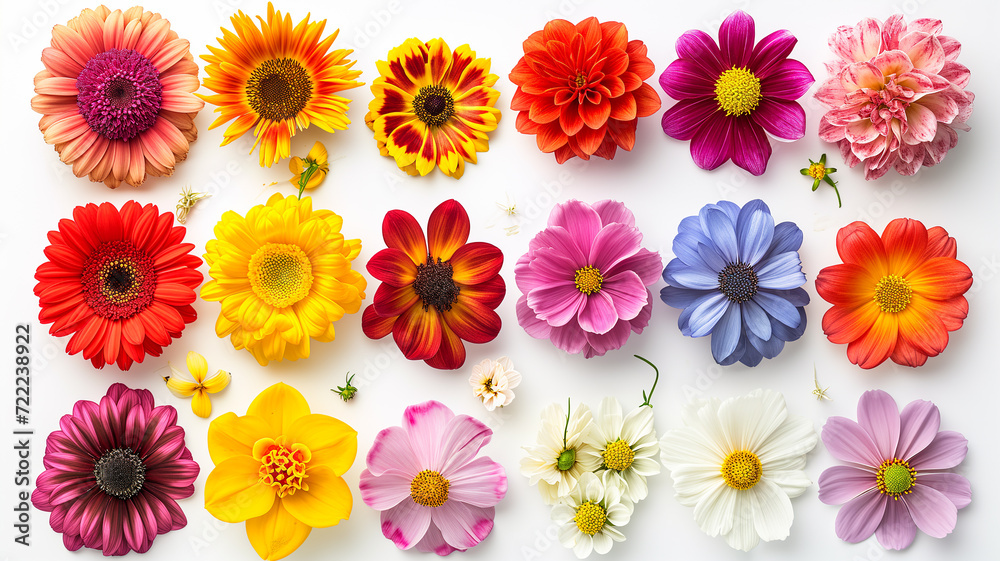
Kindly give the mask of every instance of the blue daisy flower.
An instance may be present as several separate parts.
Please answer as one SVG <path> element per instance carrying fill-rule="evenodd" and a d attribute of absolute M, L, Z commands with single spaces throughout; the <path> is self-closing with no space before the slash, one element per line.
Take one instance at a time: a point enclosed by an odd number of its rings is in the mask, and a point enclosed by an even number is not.
<path fill-rule="evenodd" d="M 764 358 L 773 358 L 781 352 L 785 342 L 799 339 L 806 328 L 805 306 L 810 298 L 802 287 L 805 281 L 798 252 L 803 239 L 802 231 L 792 222 L 775 223 L 767 206 L 762 200 L 752 200 L 742 207 L 728 201 L 703 206 L 698 215 L 683 218 L 673 241 L 674 258 L 666 267 L 662 275 L 668 286 L 661 289 L 660 298 L 670 306 L 682 309 L 677 323 L 683 335 L 693 337 L 712 335 L 711 346 L 714 359 L 722 366 L 739 362 L 755 367 Z"/>

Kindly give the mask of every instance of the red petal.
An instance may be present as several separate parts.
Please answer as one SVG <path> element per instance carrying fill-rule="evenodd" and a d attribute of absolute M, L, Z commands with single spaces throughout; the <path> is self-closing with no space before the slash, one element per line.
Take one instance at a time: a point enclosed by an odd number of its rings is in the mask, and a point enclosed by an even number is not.
<path fill-rule="evenodd" d="M 611 112 L 611 106 L 610 101 L 606 98 L 601 98 L 599 102 L 595 104 L 586 101 L 580 104 L 580 113 L 586 125 L 592 129 L 600 129 L 605 123 L 610 116 Z"/>
<path fill-rule="evenodd" d="M 397 316 L 382 317 L 375 311 L 374 305 L 370 305 L 363 311 L 362 322 L 362 329 L 366 336 L 372 339 L 380 339 L 388 335 L 392 332 L 393 324 L 397 321 Z"/>
<path fill-rule="evenodd" d="M 604 126 L 594 129 L 585 126 L 572 138 L 571 147 L 575 144 L 579 150 L 578 155 L 584 156 L 593 154 L 600 146 L 604 139 L 608 129 Z"/>
<path fill-rule="evenodd" d="M 962 295 L 972 286 L 972 272 L 963 262 L 945 257 L 935 257 L 919 265 L 906 278 L 913 292 L 935 300 L 948 300 Z"/>
<path fill-rule="evenodd" d="M 816 278 L 815 283 L 817 293 L 825 300 L 835 305 L 854 308 L 872 300 L 875 287 L 880 279 L 858 265 L 844 263 L 826 267 L 820 271 Z"/>
<path fill-rule="evenodd" d="M 882 240 L 865 222 L 856 221 L 839 230 L 836 243 L 839 254 L 843 262 L 856 264 L 867 270 L 871 274 L 880 278 L 888 274 L 887 258 Z"/>
<path fill-rule="evenodd" d="M 629 121 L 610 121 L 607 130 L 608 134 L 615 144 L 625 150 L 629 151 L 633 149 L 635 141 L 635 135 L 637 124 L 637 119 L 633 119 Z"/>
<path fill-rule="evenodd" d="M 637 104 L 637 108 L 636 112 L 638 117 L 644 117 L 652 114 L 659 110 L 661 106 L 661 99 L 654 89 L 648 84 L 643 83 L 638 89 L 633 92 Z"/>
<path fill-rule="evenodd" d="M 871 329 L 862 337 L 848 345 L 847 353 L 850 361 L 865 369 L 873 368 L 886 360 L 895 348 L 898 332 L 898 319 L 895 314 L 884 313 L 879 315 Z"/>
<path fill-rule="evenodd" d="M 927 300 L 918 294 L 914 294 L 911 301 L 903 312 L 897 314 L 899 322 L 899 338 L 904 339 L 922 353 L 931 356 L 936 356 L 946 348 L 949 339 L 948 332 L 936 314 L 936 302 Z"/>
<path fill-rule="evenodd" d="M 888 260 L 888 269 L 891 274 L 905 276 L 915 269 L 921 262 L 921 258 L 926 249 L 928 238 L 926 229 L 922 223 L 916 220 L 905 218 L 892 219 L 883 232 L 882 237 Z"/>
<path fill-rule="evenodd" d="M 391 210 L 384 217 L 382 230 L 384 239 L 388 247 L 399 249 L 406 253 L 415 264 L 422 264 L 426 262 L 427 256 L 427 250 L 423 231 L 414 217 L 407 212 L 400 210 Z"/>
<path fill-rule="evenodd" d="M 946 230 L 938 225 L 927 230 L 928 238 L 926 250 L 924 258 L 927 259 L 934 257 L 944 257 L 957 258 L 957 243 L 955 239 L 949 236 Z"/>
<path fill-rule="evenodd" d="M 466 356 L 466 352 L 461 338 L 456 335 L 446 324 L 442 324 L 442 337 L 440 346 L 438 352 L 432 357 L 425 360 L 426 364 L 434 368 L 451 370 L 459 368 L 464 364 Z"/>
<path fill-rule="evenodd" d="M 431 256 L 445 261 L 451 259 L 454 253 L 467 242 L 470 230 L 470 223 L 468 215 L 463 206 L 456 200 L 450 199 L 437 206 L 431 214 L 428 223 L 428 243 Z"/>
<path fill-rule="evenodd" d="M 460 292 L 458 300 L 449 311 L 443 313 L 442 316 L 448 325 L 459 337 L 472 343 L 485 343 L 495 339 L 501 328 L 501 319 L 493 310 L 470 298 L 464 297 Z"/>
<path fill-rule="evenodd" d="M 461 287 L 461 294 L 467 297 L 478 301 L 485 306 L 491 309 L 497 308 L 504 299 L 506 290 L 505 283 L 502 277 L 498 275 L 485 282 L 473 285 L 466 285 Z"/>
<path fill-rule="evenodd" d="M 123 224 L 118 210 L 109 202 L 105 202 L 100 205 L 97 214 L 97 231 L 99 238 L 103 241 L 111 241 L 123 239 Z"/>
<path fill-rule="evenodd" d="M 383 282 L 378 288 L 374 297 L 372 305 L 379 316 L 386 317 L 390 317 L 397 316 L 403 313 L 412 306 L 419 303 L 419 298 L 412 287 L 413 286 L 395 287 Z"/>
<path fill-rule="evenodd" d="M 503 254 L 497 247 L 485 242 L 473 242 L 463 246 L 456 251 L 450 261 L 453 268 L 453 280 L 457 283 L 464 285 L 475 285 L 489 280 L 500 272 L 503 262 Z"/>
<path fill-rule="evenodd" d="M 864 335 L 876 321 L 880 313 L 878 306 L 872 301 L 855 308 L 849 308 L 838 306 L 834 306 L 825 313 L 822 322 L 823 331 L 831 342 L 838 344 L 851 343 Z"/>
<path fill-rule="evenodd" d="M 416 360 L 424 360 L 432 357 L 438 352 L 442 338 L 441 320 L 435 307 L 430 306 L 424 311 L 422 306 L 411 306 L 394 324 L 392 330 L 394 340 L 407 359 Z"/>
<path fill-rule="evenodd" d="M 413 283 L 416 277 L 417 268 L 411 257 L 399 249 L 389 247 L 378 252 L 367 263 L 367 271 L 377 279 L 385 283 L 398 287 L 407 286 Z"/>

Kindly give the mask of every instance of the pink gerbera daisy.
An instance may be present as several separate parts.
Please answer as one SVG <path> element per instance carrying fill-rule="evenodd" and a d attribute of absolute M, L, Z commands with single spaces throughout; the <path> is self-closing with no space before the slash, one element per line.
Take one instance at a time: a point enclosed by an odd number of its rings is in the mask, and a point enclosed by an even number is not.
<path fill-rule="evenodd" d="M 447 555 L 454 551 L 463 551 L 478 544 L 490 534 L 494 524 L 495 505 L 506 495 L 507 483 L 504 467 L 487 457 L 475 457 L 481 448 L 491 440 L 492 431 L 482 423 L 466 415 L 457 415 L 438 401 L 428 401 L 405 409 L 402 427 L 394 426 L 380 431 L 367 456 L 367 467 L 361 475 L 359 485 L 365 504 L 381 512 L 382 533 L 402 550 L 415 547 L 421 551 Z"/>
<path fill-rule="evenodd" d="M 62 534 L 65 548 L 75 551 L 82 546 L 102 550 L 104 555 L 124 555 L 132 550 L 143 554 L 149 549 L 156 535 L 183 528 L 188 522 L 176 500 L 192 496 L 199 468 L 185 444 L 183 428 L 176 425 L 177 412 L 169 405 L 154 407 L 153 395 L 148 390 L 133 390 L 120 383 L 114 383 L 99 403 L 82 400 L 75 404 L 72 414 L 62 416 L 59 429 L 48 435 L 43 463 L 46 469 L 38 476 L 31 500 L 37 509 L 51 513 L 49 521 L 53 530 Z"/>
<path fill-rule="evenodd" d="M 914 400 L 900 412 L 896 403 L 890 395 L 880 390 L 870 390 L 862 396 L 858 405 L 858 423 L 843 417 L 831 417 L 822 429 L 822 440 L 834 457 L 849 464 L 827 468 L 819 478 L 819 499 L 827 504 L 844 504 L 837 515 L 836 532 L 841 539 L 853 543 L 861 542 L 874 534 L 884 548 L 899 550 L 908 547 L 914 540 L 917 528 L 934 537 L 943 538 L 953 530 L 957 521 L 957 511 L 971 503 L 971 487 L 966 477 L 947 471 L 963 462 L 967 452 L 967 440 L 957 431 L 939 431 L 940 414 L 933 402 Z"/>

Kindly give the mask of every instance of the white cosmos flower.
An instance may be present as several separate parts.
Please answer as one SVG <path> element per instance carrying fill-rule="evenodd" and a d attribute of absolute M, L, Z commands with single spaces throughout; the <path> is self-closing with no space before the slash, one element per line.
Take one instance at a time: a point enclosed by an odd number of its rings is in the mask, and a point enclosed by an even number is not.
<path fill-rule="evenodd" d="M 473 367 L 469 381 L 476 395 L 483 403 L 487 410 L 492 411 L 498 407 L 503 407 L 511 403 L 515 397 L 513 389 L 521 383 L 521 375 L 513 369 L 512 361 L 505 356 L 495 360 L 485 359 Z"/>
<path fill-rule="evenodd" d="M 708 536 L 722 535 L 731 547 L 748 552 L 761 541 L 784 540 L 788 535 L 794 517 L 790 499 L 799 495 L 811 484 L 804 471 L 806 456 L 816 445 L 818 437 L 811 421 L 803 417 L 788 414 L 783 396 L 777 392 L 758 389 L 747 395 L 728 399 L 699 400 L 688 405 L 683 412 L 685 427 L 668 431 L 661 441 L 661 459 L 673 479 L 677 499 L 682 505 L 694 507 L 695 521 Z"/>
<path fill-rule="evenodd" d="M 529 485 L 537 484 L 541 495 L 545 504 L 556 504 L 560 498 L 567 496 L 577 485 L 577 481 L 584 473 L 593 471 L 600 466 L 588 452 L 590 447 L 584 443 L 592 417 L 589 407 L 583 404 L 577 406 L 568 420 L 566 411 L 556 402 L 545 408 L 541 415 L 541 425 L 535 445 L 523 447 L 527 454 L 520 462 L 522 475 L 529 478 Z"/>
<path fill-rule="evenodd" d="M 655 460 L 660 450 L 655 430 L 653 412 L 650 407 L 643 406 L 633 409 L 624 419 L 621 403 L 615 397 L 605 397 L 597 416 L 592 422 L 592 426 L 585 441 L 589 446 L 585 453 L 592 463 L 598 464 L 598 473 L 605 485 L 616 485 L 631 502 L 637 502 L 645 498 L 648 492 L 646 477 L 660 473 L 660 464 Z"/>
<path fill-rule="evenodd" d="M 623 497 L 619 488 L 615 485 L 605 486 L 595 474 L 588 472 L 581 477 L 576 488 L 560 504 L 553 507 L 551 518 L 559 527 L 559 539 L 564 546 L 573 550 L 578 559 L 586 558 L 594 551 L 601 555 L 610 551 L 614 541 L 623 542 L 626 538 L 619 529 L 628 524 L 633 510 L 633 504 L 627 497 Z"/>

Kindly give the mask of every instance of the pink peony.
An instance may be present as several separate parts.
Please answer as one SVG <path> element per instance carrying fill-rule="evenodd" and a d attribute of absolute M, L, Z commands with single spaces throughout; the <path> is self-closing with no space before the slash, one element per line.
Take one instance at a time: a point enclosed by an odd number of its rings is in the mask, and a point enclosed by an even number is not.
<path fill-rule="evenodd" d="M 969 69 L 956 61 L 962 46 L 956 39 L 940 34 L 942 24 L 940 20 L 919 19 L 907 25 L 899 14 L 890 17 L 883 26 L 878 20 L 867 18 L 854 27 L 842 26 L 828 40 L 831 50 L 840 57 L 826 65 L 831 76 L 816 92 L 817 99 L 832 108 L 821 121 L 819 131 L 820 139 L 837 143 L 847 164 L 852 167 L 863 162 L 866 180 L 878 179 L 892 167 L 901 175 L 913 175 L 922 166 L 932 166 L 940 162 L 949 150 L 957 145 L 957 129 L 970 130 L 966 123 L 972 112 L 973 94 L 964 90 L 971 76 Z"/>

